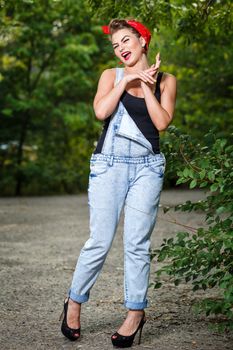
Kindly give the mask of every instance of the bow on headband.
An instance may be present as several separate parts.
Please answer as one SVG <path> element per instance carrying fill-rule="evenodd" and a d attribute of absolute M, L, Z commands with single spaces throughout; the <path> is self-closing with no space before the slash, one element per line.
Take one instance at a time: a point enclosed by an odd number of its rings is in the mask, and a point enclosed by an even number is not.
<path fill-rule="evenodd" d="M 133 20 L 127 20 L 126 22 L 132 27 L 145 39 L 146 43 L 146 46 L 148 49 L 151 38 L 151 34 L 148 28 L 141 23 L 137 21 Z M 110 34 L 110 31 L 109 26 L 102 26 L 103 33 L 106 34 Z"/>

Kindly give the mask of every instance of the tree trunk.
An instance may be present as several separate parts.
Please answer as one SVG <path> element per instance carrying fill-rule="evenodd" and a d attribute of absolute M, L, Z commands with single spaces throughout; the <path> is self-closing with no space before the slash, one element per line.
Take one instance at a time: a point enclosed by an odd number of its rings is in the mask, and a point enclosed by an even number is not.
<path fill-rule="evenodd" d="M 15 196 L 20 196 L 21 194 L 22 187 L 23 181 L 22 171 L 21 171 L 20 167 L 22 163 L 23 157 L 23 148 L 26 138 L 27 130 L 30 118 L 30 116 L 29 112 L 25 112 L 27 113 L 25 114 L 22 126 L 20 136 L 17 153 L 17 169 L 15 179 L 16 179 L 15 192 Z"/>

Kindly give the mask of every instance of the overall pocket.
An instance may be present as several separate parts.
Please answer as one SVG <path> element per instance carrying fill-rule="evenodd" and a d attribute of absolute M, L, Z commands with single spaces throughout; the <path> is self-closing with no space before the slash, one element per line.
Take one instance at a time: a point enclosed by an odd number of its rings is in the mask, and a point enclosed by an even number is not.
<path fill-rule="evenodd" d="M 104 160 L 100 160 L 96 159 L 98 160 L 91 160 L 90 163 L 90 175 L 93 176 L 97 176 L 106 173 L 109 167 L 108 162 Z"/>
<path fill-rule="evenodd" d="M 160 161 L 162 162 L 158 162 L 150 163 L 148 164 L 148 168 L 153 172 L 160 176 L 161 177 L 163 177 L 165 172 L 166 165 L 165 161 Z"/>

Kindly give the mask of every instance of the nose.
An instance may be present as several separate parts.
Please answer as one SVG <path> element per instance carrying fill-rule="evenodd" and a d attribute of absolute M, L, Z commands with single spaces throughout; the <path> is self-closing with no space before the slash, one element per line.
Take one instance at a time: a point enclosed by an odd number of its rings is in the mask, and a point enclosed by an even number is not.
<path fill-rule="evenodd" d="M 122 52 L 124 47 L 124 45 L 120 44 L 120 46 L 119 51 Z"/>

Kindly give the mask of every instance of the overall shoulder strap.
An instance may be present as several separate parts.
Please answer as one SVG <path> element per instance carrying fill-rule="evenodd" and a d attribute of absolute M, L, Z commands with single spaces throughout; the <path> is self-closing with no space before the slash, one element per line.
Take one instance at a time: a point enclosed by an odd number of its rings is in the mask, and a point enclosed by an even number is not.
<path fill-rule="evenodd" d="M 164 73 L 159 71 L 157 76 L 156 87 L 156 92 L 159 92 L 160 94 L 160 85 L 163 74 Z"/>
<path fill-rule="evenodd" d="M 159 87 L 163 74 L 163 72 L 159 71 L 158 74 L 157 79 L 157 83 L 158 87 Z"/>
<path fill-rule="evenodd" d="M 115 85 L 123 78 L 124 72 L 124 68 L 116 67 L 116 76 L 114 85 Z"/>

